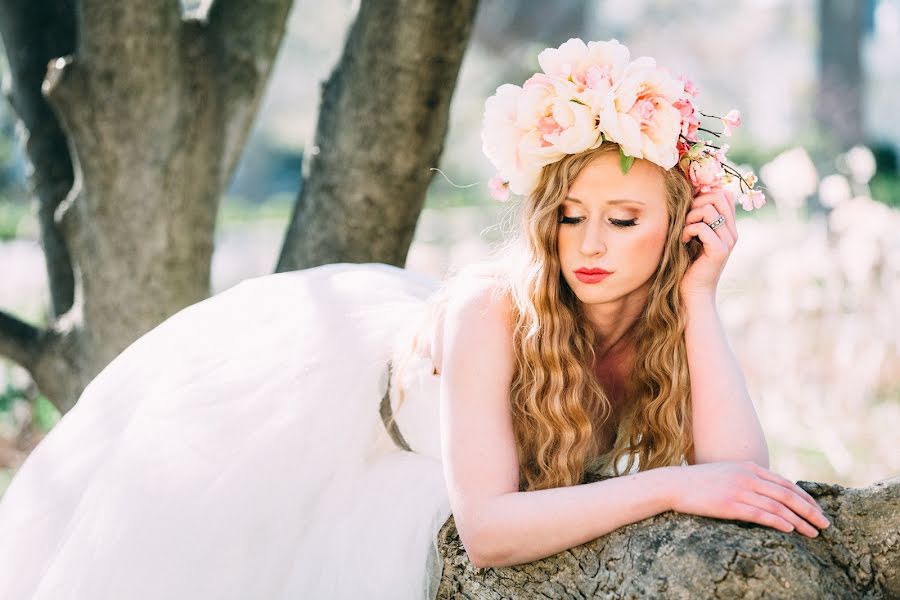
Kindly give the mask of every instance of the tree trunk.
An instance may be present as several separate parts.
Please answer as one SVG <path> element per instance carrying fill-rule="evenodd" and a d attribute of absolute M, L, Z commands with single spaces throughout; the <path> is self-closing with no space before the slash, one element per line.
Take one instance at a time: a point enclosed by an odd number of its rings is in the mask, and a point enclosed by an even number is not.
<path fill-rule="evenodd" d="M 863 15 L 868 3 L 861 0 L 818 0 L 818 11 L 820 37 L 818 48 L 818 88 L 815 100 L 815 114 L 820 130 L 824 134 L 831 149 L 829 156 L 864 142 L 862 108 L 863 78 L 860 53 L 861 38 L 863 34 Z"/>
<path fill-rule="evenodd" d="M 475 15 L 478 0 L 447 2 L 436 0 L 403 0 L 396 2 L 362 1 L 340 60 L 323 88 L 314 146 L 309 152 L 308 176 L 302 186 L 276 268 L 279 272 L 338 262 L 380 262 L 403 267 L 427 189 L 442 152 L 448 121 L 450 102 Z"/>
<path fill-rule="evenodd" d="M 217 0 L 202 18 L 183 18 L 178 0 L 158 2 L 82 0 L 77 3 L 32 3 L 25 0 L 0 0 L 0 21 L 12 75 L 11 100 L 29 135 L 28 155 L 35 168 L 33 181 L 40 203 L 41 235 L 47 258 L 55 315 L 45 331 L 0 312 L 0 352 L 26 367 L 43 393 L 63 412 L 71 407 L 89 381 L 130 343 L 176 311 L 209 296 L 214 229 L 220 196 L 232 173 L 256 111 L 285 28 L 291 0 Z M 74 156 L 69 163 L 61 129 Z"/>
<path fill-rule="evenodd" d="M 773 529 L 741 521 L 726 521 L 669 512 L 616 530 L 589 543 L 528 564 L 504 568 L 475 568 L 468 560 L 451 517 L 439 533 L 439 544 L 445 564 L 438 600 L 465 598 L 470 600 L 508 598 L 523 599 L 729 598 L 740 599 L 762 598 L 796 600 L 900 598 L 900 476 L 860 489 L 804 482 L 799 484 L 820 503 L 832 524 L 812 540 L 797 533 L 786 534 Z"/>

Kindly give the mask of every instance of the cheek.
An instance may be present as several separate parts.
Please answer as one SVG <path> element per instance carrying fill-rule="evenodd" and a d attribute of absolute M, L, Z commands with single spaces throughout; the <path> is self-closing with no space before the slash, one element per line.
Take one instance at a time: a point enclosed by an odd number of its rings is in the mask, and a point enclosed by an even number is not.
<path fill-rule="evenodd" d="M 564 259 L 567 254 L 571 252 L 572 247 L 574 243 L 571 234 L 567 235 L 561 227 L 557 236 L 556 246 L 558 255 Z"/>
<path fill-rule="evenodd" d="M 651 271 L 655 269 L 661 259 L 664 250 L 666 239 L 666 230 L 660 229 L 661 230 L 652 231 L 642 235 L 634 236 L 630 241 L 629 253 L 637 258 L 642 263 L 647 264 L 647 269 Z"/>

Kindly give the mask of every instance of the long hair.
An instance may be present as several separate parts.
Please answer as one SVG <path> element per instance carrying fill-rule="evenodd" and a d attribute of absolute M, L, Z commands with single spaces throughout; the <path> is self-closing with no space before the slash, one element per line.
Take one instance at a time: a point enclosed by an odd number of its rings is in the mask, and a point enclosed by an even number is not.
<path fill-rule="evenodd" d="M 428 324 L 440 317 L 453 286 L 449 282 L 471 276 L 492 277 L 497 294 L 506 294 L 511 305 L 516 366 L 510 389 L 510 403 L 520 471 L 520 490 L 534 490 L 573 485 L 583 482 L 587 470 L 611 471 L 617 476 L 632 470 L 635 459 L 641 471 L 663 466 L 682 464 L 692 453 L 690 385 L 684 336 L 686 322 L 679 292 L 679 284 L 690 263 L 702 251 L 702 243 L 693 238 L 686 246 L 679 240 L 693 196 L 692 187 L 677 167 L 667 170 L 658 167 L 664 177 L 667 194 L 668 233 L 662 258 L 653 276 L 646 306 L 628 335 L 635 340 L 635 365 L 626 382 L 613 448 L 603 452 L 596 433 L 614 414 L 608 395 L 592 372 L 597 336 L 586 320 L 582 305 L 563 277 L 557 250 L 558 218 L 570 184 L 585 166 L 601 153 L 618 152 L 618 144 L 606 141 L 595 149 L 568 156 L 543 168 L 536 188 L 521 204 L 517 228 L 489 260 L 460 270 L 447 280 L 431 301 Z M 624 469 L 618 468 L 621 460 L 628 460 Z M 421 346 L 421 339 L 414 339 L 413 346 Z"/>

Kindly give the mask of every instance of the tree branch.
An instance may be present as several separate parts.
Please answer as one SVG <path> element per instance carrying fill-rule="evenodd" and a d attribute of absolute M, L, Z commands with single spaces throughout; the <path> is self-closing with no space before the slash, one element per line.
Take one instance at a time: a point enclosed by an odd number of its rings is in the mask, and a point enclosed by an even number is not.
<path fill-rule="evenodd" d="M 860 489 L 808 482 L 797 482 L 821 504 L 832 523 L 814 539 L 743 521 L 718 519 L 668 512 L 625 526 L 592 541 L 537 561 L 509 567 L 479 568 L 471 565 L 451 515 L 437 537 L 444 568 L 437 600 L 504 598 L 534 598 L 560 600 L 591 598 L 739 598 L 762 597 L 775 599 L 818 598 L 900 598 L 898 527 L 900 523 L 900 476 Z"/>
<path fill-rule="evenodd" d="M 77 54 L 79 60 L 98 68 L 102 66 L 102 70 L 111 87 L 126 89 L 130 83 L 156 67 L 168 65 L 167 53 L 177 51 L 177 40 L 182 20 L 180 0 L 120 0 L 116 2 L 105 0 L 79 0 L 77 13 L 78 41 Z M 115 71 L 116 77 L 109 76 Z"/>
<path fill-rule="evenodd" d="M 4 311 L 0 311 L 0 354 L 23 366 L 27 370 L 32 371 L 35 367 L 40 355 L 42 334 L 41 330 L 27 323 Z"/>
<path fill-rule="evenodd" d="M 65 235 L 54 220 L 54 212 L 73 184 L 73 167 L 65 134 L 57 117 L 42 94 L 42 85 L 48 64 L 53 58 L 73 53 L 76 39 L 74 0 L 65 0 L 53 3 L 0 0 L 0 30 L 10 67 L 10 84 L 6 96 L 24 126 L 27 156 L 33 167 L 31 185 L 39 203 L 38 215 L 54 315 L 61 315 L 73 305 L 75 284 L 72 261 Z"/>
<path fill-rule="evenodd" d="M 214 66 L 205 73 L 214 77 L 217 98 L 223 100 L 222 117 L 226 127 L 221 166 L 222 186 L 227 185 L 238 160 L 263 93 L 263 87 L 269 76 L 286 29 L 286 24 L 293 0 L 256 0 L 252 3 L 241 0 L 215 0 L 207 14 L 204 29 L 206 40 L 207 61 Z"/>

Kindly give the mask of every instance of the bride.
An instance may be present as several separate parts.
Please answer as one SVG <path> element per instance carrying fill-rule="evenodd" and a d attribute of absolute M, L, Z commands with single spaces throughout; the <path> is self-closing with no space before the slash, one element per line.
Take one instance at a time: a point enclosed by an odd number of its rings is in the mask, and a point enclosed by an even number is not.
<path fill-rule="evenodd" d="M 538 55 L 542 69 L 522 86 L 504 85 L 485 104 L 484 152 L 500 172 L 489 185 L 495 198 L 522 195 L 517 233 L 487 261 L 464 268 L 441 282 L 390 265 L 342 263 L 252 278 L 174 315 L 128 347 L 91 382 L 76 404 L 28 457 L 0 503 L 0 598 L 41 599 L 433 598 L 443 570 L 435 536 L 452 512 L 471 563 L 483 568 L 527 563 L 584 543 L 625 525 L 669 510 L 723 519 L 736 519 L 810 536 L 829 524 L 815 501 L 795 484 L 769 470 L 766 442 L 714 306 L 717 280 L 737 238 L 735 207 L 756 208 L 764 201 L 752 174 L 740 174 L 725 163 L 726 147 L 699 140 L 694 84 L 671 76 L 646 56 L 630 61 L 628 50 L 616 41 L 587 43 L 574 39 Z M 734 110 L 720 119 L 726 136 L 740 123 Z M 615 477 L 585 484 L 588 468 Z"/>

